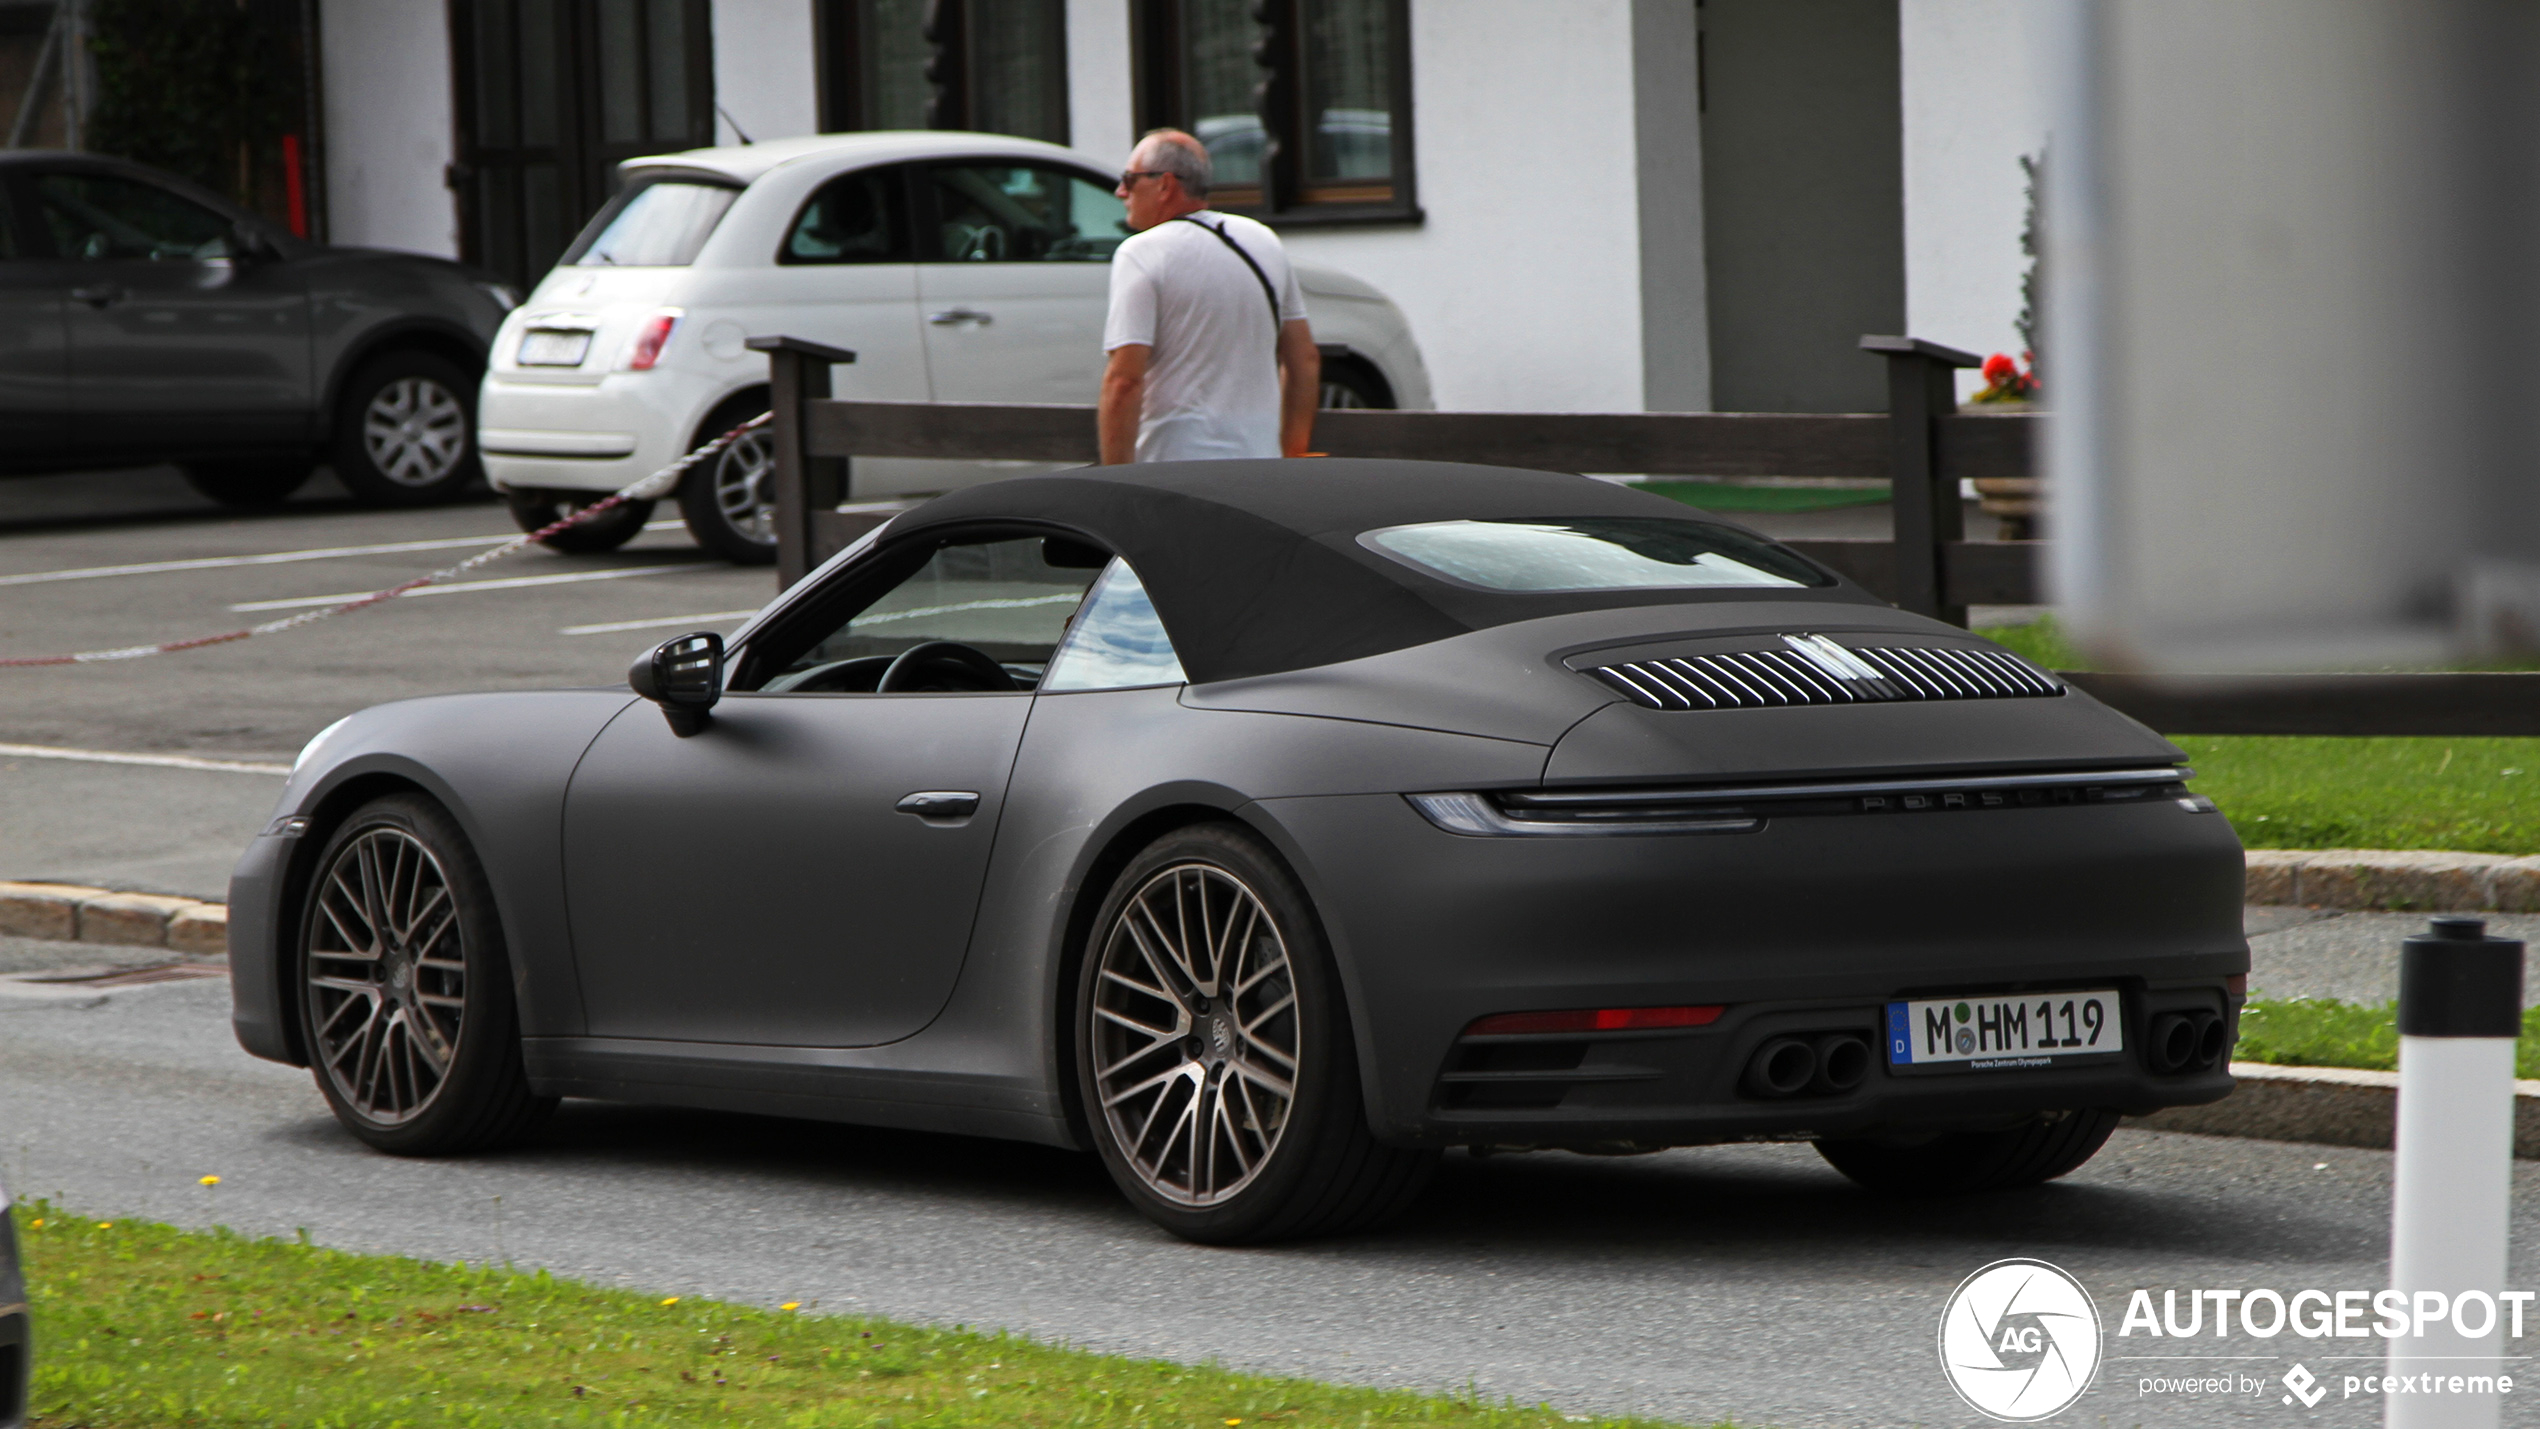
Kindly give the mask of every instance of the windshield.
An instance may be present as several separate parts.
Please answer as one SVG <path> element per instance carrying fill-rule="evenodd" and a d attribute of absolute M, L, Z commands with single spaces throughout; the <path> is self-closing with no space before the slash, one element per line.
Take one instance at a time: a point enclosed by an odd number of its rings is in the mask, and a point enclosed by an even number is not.
<path fill-rule="evenodd" d="M 602 209 L 562 261 L 569 266 L 684 266 L 692 262 L 740 190 L 707 183 L 665 180 L 649 183 L 620 196 Z"/>
<path fill-rule="evenodd" d="M 1362 534 L 1359 541 L 1377 552 L 1434 576 L 1491 591 L 1546 592 L 1666 588 L 1822 587 L 1834 582 L 1800 558 L 1759 538 L 1711 523 L 1659 517 L 1601 517 L 1553 520 L 1457 520 L 1387 528 Z"/>

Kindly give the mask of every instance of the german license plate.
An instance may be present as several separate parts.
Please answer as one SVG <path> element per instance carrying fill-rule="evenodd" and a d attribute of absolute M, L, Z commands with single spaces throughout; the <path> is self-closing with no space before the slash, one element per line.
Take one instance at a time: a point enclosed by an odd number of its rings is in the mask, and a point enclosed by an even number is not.
<path fill-rule="evenodd" d="M 585 361 L 593 336 L 589 331 L 534 329 L 524 334 L 517 357 L 520 366 L 578 367 Z"/>
<path fill-rule="evenodd" d="M 2042 1068 L 2123 1051 L 2120 993 L 2110 989 L 2007 996 L 1994 995 L 1893 1002 L 1887 1006 L 1887 1054 L 1892 1069 L 1926 1068 L 1975 1071 Z"/>

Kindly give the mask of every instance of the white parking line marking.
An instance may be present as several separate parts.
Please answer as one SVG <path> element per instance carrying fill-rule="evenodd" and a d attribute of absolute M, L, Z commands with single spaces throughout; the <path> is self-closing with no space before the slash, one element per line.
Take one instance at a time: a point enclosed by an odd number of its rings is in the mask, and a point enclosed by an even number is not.
<path fill-rule="evenodd" d="M 507 535 L 431 539 L 220 557 L 199 558 L 0 575 L 0 587 L 183 571 L 258 566 L 372 555 L 496 545 L 515 538 Z M 650 522 L 641 529 L 648 531 L 679 529 L 685 524 L 678 520 Z"/>
<path fill-rule="evenodd" d="M 243 773 L 287 776 L 291 771 L 287 764 L 207 759 L 187 756 L 121 752 L 0 743 L 0 758 L 28 758 L 173 768 L 213 772 Z"/>
<path fill-rule="evenodd" d="M 717 563 L 691 562 L 678 564 L 578 572 L 553 575 L 462 582 L 422 587 L 404 592 L 398 599 L 491 590 L 525 588 L 619 579 L 667 573 L 727 569 Z M 256 612 L 332 605 L 363 598 L 373 592 L 362 591 L 306 597 L 230 604 L 231 612 Z"/>
<path fill-rule="evenodd" d="M 671 626 L 716 623 L 755 616 L 759 612 L 753 609 L 640 620 L 633 620 L 580 625 L 560 628 L 557 633 L 567 635 L 584 635 L 610 633 Z"/>

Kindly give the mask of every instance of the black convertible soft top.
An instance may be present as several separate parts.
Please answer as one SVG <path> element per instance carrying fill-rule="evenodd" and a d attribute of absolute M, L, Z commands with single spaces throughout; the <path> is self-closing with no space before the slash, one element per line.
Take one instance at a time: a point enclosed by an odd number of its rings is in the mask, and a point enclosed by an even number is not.
<path fill-rule="evenodd" d="M 1866 598 L 1844 582 L 1814 590 L 1680 589 L 1513 593 L 1480 590 L 1431 577 L 1363 548 L 1355 538 L 1370 530 L 1440 520 L 1553 519 L 1607 516 L 1712 519 L 1664 497 L 1585 477 L 1520 469 L 1400 460 L 1312 459 L 1211 461 L 1096 467 L 982 484 L 939 497 L 896 519 L 887 534 L 892 542 L 935 528 L 1003 519 L 1056 526 L 1083 534 L 1127 559 L 1150 593 L 1186 672 L 1195 684 L 1305 668 L 1402 649 L 1493 625 L 1580 610 L 1649 604 L 1752 599 L 1830 598 L 1852 604 Z"/>

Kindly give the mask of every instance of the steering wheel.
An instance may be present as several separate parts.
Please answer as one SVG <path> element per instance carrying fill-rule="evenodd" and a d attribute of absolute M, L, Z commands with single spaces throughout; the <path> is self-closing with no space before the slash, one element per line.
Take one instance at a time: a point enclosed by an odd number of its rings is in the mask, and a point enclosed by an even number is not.
<path fill-rule="evenodd" d="M 760 688 L 762 693 L 816 693 L 871 692 L 874 684 L 893 662 L 894 656 L 865 656 L 836 661 L 777 676 Z"/>
<path fill-rule="evenodd" d="M 1000 663 L 974 647 L 951 641 L 933 641 L 916 645 L 892 660 L 875 687 L 877 692 L 967 692 L 1008 691 L 1020 688 Z"/>

